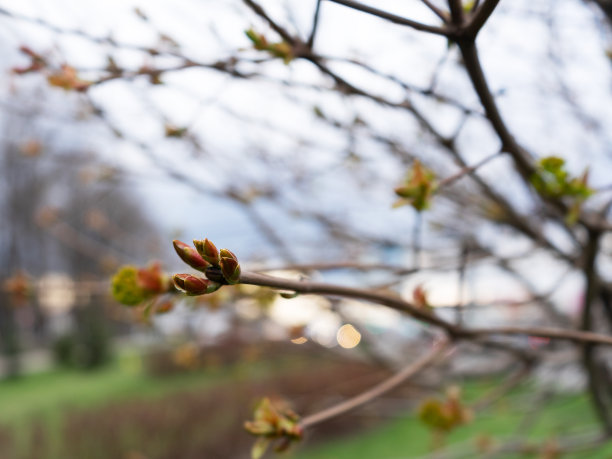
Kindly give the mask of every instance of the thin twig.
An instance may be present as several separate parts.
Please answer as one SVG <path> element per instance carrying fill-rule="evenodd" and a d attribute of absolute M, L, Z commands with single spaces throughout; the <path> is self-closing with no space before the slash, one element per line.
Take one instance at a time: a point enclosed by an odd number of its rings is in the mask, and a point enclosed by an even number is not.
<path fill-rule="evenodd" d="M 443 36 L 448 36 L 451 34 L 447 29 L 435 26 L 428 25 L 387 12 L 352 0 L 327 0 L 335 3 L 340 4 L 356 10 L 364 12 L 381 18 L 397 24 L 407 26 L 417 30 Z"/>
<path fill-rule="evenodd" d="M 432 3 L 430 0 L 422 0 L 423 3 L 435 14 L 445 23 L 448 22 L 449 18 L 446 12 L 445 12 Z"/>
<path fill-rule="evenodd" d="M 272 29 L 276 31 L 285 41 L 291 44 L 295 44 L 295 40 L 287 30 L 281 26 L 268 15 L 262 6 L 252 0 L 242 0 L 254 12 L 268 23 Z"/>
<path fill-rule="evenodd" d="M 313 21 L 311 32 L 307 41 L 307 45 L 309 49 L 313 48 L 315 38 L 318 27 L 320 14 L 320 8 L 322 1 L 323 0 L 317 0 Z"/>

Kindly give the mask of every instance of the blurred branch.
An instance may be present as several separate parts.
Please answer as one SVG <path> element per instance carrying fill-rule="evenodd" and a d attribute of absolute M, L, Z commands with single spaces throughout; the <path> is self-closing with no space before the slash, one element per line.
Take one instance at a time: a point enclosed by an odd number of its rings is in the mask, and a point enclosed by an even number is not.
<path fill-rule="evenodd" d="M 317 2 L 314 14 L 312 27 L 307 43 L 308 48 L 313 49 L 314 42 L 318 27 L 320 15 L 320 10 L 321 4 L 323 0 L 317 0 Z"/>
<path fill-rule="evenodd" d="M 484 0 L 482 4 L 476 9 L 471 20 L 468 23 L 465 28 L 465 34 L 473 39 L 474 39 L 494 11 L 498 4 L 500 0 Z"/>
<path fill-rule="evenodd" d="M 433 365 L 443 354 L 449 355 L 454 349 L 448 349 L 449 345 L 449 341 L 441 341 L 434 344 L 432 350 L 391 377 L 368 390 L 352 398 L 317 413 L 312 414 L 303 418 L 299 424 L 303 429 L 326 421 L 340 415 L 344 414 L 365 404 L 397 387 L 401 384 L 419 373 L 429 366 Z"/>
<path fill-rule="evenodd" d="M 571 341 L 612 345 L 612 336 L 591 332 L 563 329 L 540 327 L 499 327 L 477 328 L 461 328 L 415 306 L 399 297 L 369 290 L 323 283 L 306 281 L 297 281 L 249 272 L 243 272 L 240 277 L 240 283 L 293 291 L 299 293 L 338 296 L 377 303 L 407 314 L 417 319 L 443 329 L 451 336 L 461 339 L 471 339 L 483 336 L 495 335 L 528 336 L 567 340 Z"/>
<path fill-rule="evenodd" d="M 443 36 L 449 36 L 450 32 L 444 28 L 428 25 L 399 16 L 352 0 L 326 0 L 328 1 L 346 6 L 353 9 L 367 13 L 400 25 L 407 26 L 416 30 Z"/>
<path fill-rule="evenodd" d="M 441 19 L 444 23 L 448 22 L 448 17 L 447 13 L 442 10 L 435 5 L 429 0 L 421 0 L 429 9 Z"/>

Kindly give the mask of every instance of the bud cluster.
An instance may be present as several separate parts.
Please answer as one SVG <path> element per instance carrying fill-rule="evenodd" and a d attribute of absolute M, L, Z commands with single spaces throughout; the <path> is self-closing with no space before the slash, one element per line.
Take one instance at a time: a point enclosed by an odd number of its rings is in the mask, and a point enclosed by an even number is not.
<path fill-rule="evenodd" d="M 181 259 L 191 267 L 206 274 L 206 279 L 200 276 L 188 274 L 177 274 L 172 277 L 176 287 L 188 295 L 195 296 L 214 292 L 225 284 L 237 284 L 240 279 L 241 269 L 236 255 L 231 251 L 227 249 L 218 250 L 216 246 L 208 239 L 194 241 L 194 248 L 178 240 L 173 241 L 174 248 Z"/>

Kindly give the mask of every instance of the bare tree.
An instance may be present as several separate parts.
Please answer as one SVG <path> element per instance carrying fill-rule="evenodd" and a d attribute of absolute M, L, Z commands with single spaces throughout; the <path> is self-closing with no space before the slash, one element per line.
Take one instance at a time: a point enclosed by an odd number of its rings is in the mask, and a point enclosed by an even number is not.
<path fill-rule="evenodd" d="M 2 10 L 10 20 L 33 22 L 59 36 L 80 36 L 99 49 L 109 49 L 104 66 L 94 69 L 60 61 L 42 51 L 22 47 L 26 62 L 13 70 L 19 74 L 43 75 L 52 86 L 78 93 L 118 139 L 140 153 L 156 171 L 195 189 L 209 202 L 239 209 L 252 229 L 260 234 L 276 264 L 309 272 L 336 269 L 386 272 L 384 285 L 358 288 L 311 281 L 292 281 L 241 269 L 232 251 L 219 251 L 208 241 L 198 241 L 195 249 L 176 241 L 175 247 L 184 261 L 207 276 L 175 275 L 175 284 L 189 294 L 211 293 L 226 284 L 242 283 L 328 297 L 356 299 L 394 309 L 438 331 L 432 333 L 441 343 L 392 378 L 357 398 L 299 420 L 292 414 L 263 404 L 261 417 L 273 412 L 275 424 L 250 424 L 251 432 L 287 442 L 300 436 L 303 429 L 368 401 L 433 364 L 450 349 L 468 342 L 508 353 L 529 369 L 546 355 L 500 337 L 530 336 L 562 341 L 579 353 L 602 432 L 588 441 L 595 445 L 612 435 L 612 375 L 609 363 L 612 285 L 606 271 L 609 256 L 610 188 L 603 174 L 610 156 L 609 113 L 588 102 L 590 74 L 577 83 L 570 77 L 576 66 L 560 47 L 568 43 L 557 2 L 544 2 L 541 8 L 524 1 L 508 6 L 504 14 L 500 0 L 420 2 L 386 9 L 351 0 L 277 3 L 247 0 L 230 3 L 246 37 L 237 47 L 227 41 L 235 26 L 209 31 L 216 44 L 212 59 L 196 52 L 186 38 L 178 38 L 142 9 L 135 15 L 158 36 L 155 46 L 127 44 Z M 506 30 L 494 22 L 508 16 L 514 39 L 520 38 L 519 26 L 541 27 L 552 37 L 537 58 L 548 60 L 541 75 L 534 67 L 532 92 L 564 109 L 562 118 L 545 108 L 540 114 L 551 125 L 530 128 L 520 97 L 507 104 L 499 80 L 493 84 L 481 50 L 491 59 L 500 45 L 487 28 L 500 35 Z M 517 286 L 509 304 L 537 307 L 537 322 L 476 327 L 467 320 L 467 310 L 505 305 L 473 295 L 466 300 L 466 277 L 482 273 L 484 283 L 502 277 Z M 152 89 L 140 102 L 162 133 L 152 143 L 103 99 L 104 88 L 147 79 Z M 456 311 L 452 320 L 437 311 L 422 288 L 411 288 L 413 301 L 389 289 L 415 277 L 450 271 L 457 273 L 459 295 L 447 306 Z M 193 91 L 202 99 L 191 119 L 183 113 L 172 113 L 154 101 L 157 89 L 191 71 L 206 76 L 217 91 L 200 91 L 197 85 L 177 90 L 177 99 Z M 364 47 L 376 41 L 379 52 L 335 54 L 335 19 L 345 17 L 346 34 Z M 557 296 L 570 276 L 582 278 L 584 297 L 578 316 L 570 314 Z M 568 2 L 587 24 L 606 23 L 607 2 L 595 2 L 602 11 L 590 8 L 588 2 Z M 599 63 L 605 62 L 604 43 L 608 31 L 604 25 L 599 34 L 585 34 L 582 45 L 596 43 Z M 409 211 L 371 211 L 389 200 L 393 191 Z M 412 254 L 410 263 L 389 263 L 388 248 Z M 119 49 L 140 55 L 141 63 L 117 63 Z M 276 90 L 282 96 L 275 100 L 285 112 L 281 115 L 265 104 Z M 233 135 L 223 123 L 245 127 L 243 136 Z M 223 98 L 225 86 L 230 86 L 238 96 Z M 420 53 L 425 55 L 406 66 L 397 65 Z M 198 113 L 214 106 L 216 119 Z M 569 145 L 565 130 L 581 139 Z M 266 133 L 260 146 L 252 132 Z M 593 133 L 592 139 L 582 139 L 581 128 Z M 299 234 L 299 225 L 319 230 Z M 506 49 L 503 58 L 521 63 Z M 219 212 L 208 208 L 207 217 L 216 219 Z M 588 159 L 581 157 L 579 148 L 589 148 Z M 169 157 L 166 148 L 181 148 Z M 609 97 L 609 90 L 602 90 L 597 97 Z M 546 272 L 533 273 L 539 263 Z M 210 131 L 219 131 L 220 143 Z"/>

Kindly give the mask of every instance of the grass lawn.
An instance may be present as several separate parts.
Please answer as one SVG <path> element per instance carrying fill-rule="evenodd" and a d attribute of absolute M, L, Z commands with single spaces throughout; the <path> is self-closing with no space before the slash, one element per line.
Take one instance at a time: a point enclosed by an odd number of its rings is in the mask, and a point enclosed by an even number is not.
<path fill-rule="evenodd" d="M 139 355 L 134 352 L 126 352 L 113 365 L 97 371 L 87 372 L 59 370 L 28 376 L 17 380 L 0 382 L 0 424 L 16 430 L 18 441 L 26 441 L 24 433 L 31 427 L 34 419 L 53 431 L 59 429 L 64 415 L 69 408 L 86 408 L 100 406 L 112 401 L 131 400 L 138 398 L 159 398 L 182 391 L 200 390 L 238 381 L 252 381 L 268 376 L 281 369 L 304 366 L 305 362 L 295 359 L 288 362 L 258 362 L 213 370 L 182 373 L 170 376 L 152 378 L 144 373 Z M 563 395 L 553 397 L 542 405 L 527 383 L 476 416 L 473 422 L 454 431 L 444 442 L 448 450 L 465 453 L 463 458 L 484 457 L 476 448 L 477 441 L 490 444 L 496 447 L 513 438 L 522 438 L 541 443 L 595 429 L 596 421 L 585 395 Z M 299 459 L 411 459 L 425 457 L 437 458 L 432 452 L 433 441 L 431 432 L 418 421 L 413 411 L 370 429 L 321 444 L 310 444 L 307 438 L 299 448 L 281 457 Z M 472 382 L 462 384 L 467 402 L 476 400 L 493 387 L 497 382 Z M 612 459 L 612 443 L 598 450 L 585 453 L 561 456 L 567 458 Z M 519 457 L 544 457 L 536 455 L 520 456 L 507 454 L 496 457 L 510 458 Z M 524 413 L 528 413 L 528 421 L 524 421 Z"/>
<path fill-rule="evenodd" d="M 65 416 L 75 409 L 88 409 L 112 403 L 142 399 L 162 399 L 173 394 L 191 392 L 199 392 L 231 382 L 233 384 L 246 381 L 254 381 L 273 374 L 281 369 L 298 367 L 305 363 L 298 358 L 290 362 L 278 361 L 261 361 L 211 369 L 177 373 L 160 377 L 152 377 L 143 371 L 142 359 L 138 352 L 124 352 L 111 364 L 101 369 L 90 371 L 82 371 L 62 369 L 24 376 L 13 380 L 0 380 L 0 426 L 12 432 L 20 450 L 32 439 L 30 433 L 33 429 L 42 428 L 51 433 L 50 439 L 54 445 L 61 439 L 60 431 Z"/>
<path fill-rule="evenodd" d="M 463 453 L 461 457 L 468 458 L 487 457 L 484 453 L 478 450 L 477 443 L 487 443 L 496 447 L 513 438 L 524 438 L 539 444 L 594 430 L 597 424 L 586 395 L 562 395 L 553 397 L 542 407 L 528 387 L 521 387 L 485 411 L 477 414 L 473 422 L 452 432 L 445 441 L 445 448 L 433 453 L 433 435 L 419 420 L 413 412 L 370 430 L 326 443 L 309 447 L 307 443 L 293 455 L 293 459 L 407 459 L 443 457 L 442 452 Z M 612 442 L 604 446 L 592 451 L 563 455 L 564 458 L 612 459 Z M 469 383 L 464 386 L 467 400 L 474 400 L 487 389 L 487 384 Z M 539 454 L 521 455 L 505 453 L 495 457 L 509 458 L 536 458 L 549 457 Z M 524 413 L 529 414 L 525 422 Z"/>
<path fill-rule="evenodd" d="M 157 378 L 152 378 L 143 373 L 140 357 L 137 353 L 124 353 L 115 363 L 101 369 L 90 371 L 65 370 L 61 369 L 26 376 L 13 380 L 0 381 L 0 423 L 13 425 L 21 422 L 34 415 L 56 415 L 64 409 L 78 407 L 87 407 L 113 400 L 125 398 L 160 396 L 171 392 L 205 387 L 220 382 L 225 378 L 237 376 L 238 370 L 217 370 L 210 372 L 183 373 L 172 376 Z M 250 372 L 243 368 L 239 370 L 250 374 L 258 369 L 254 368 Z"/>

